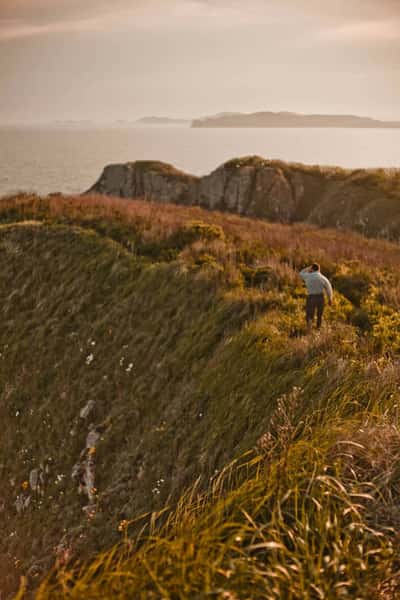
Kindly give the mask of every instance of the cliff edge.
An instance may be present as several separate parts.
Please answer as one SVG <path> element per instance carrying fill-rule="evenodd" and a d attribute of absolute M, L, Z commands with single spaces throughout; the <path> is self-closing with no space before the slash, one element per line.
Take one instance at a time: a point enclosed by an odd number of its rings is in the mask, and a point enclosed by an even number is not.
<path fill-rule="evenodd" d="M 200 178 L 182 172 L 167 164 L 161 162 L 143 161 L 107 166 L 99 179 L 89 191 L 124 198 L 142 197 L 151 201 L 166 202 L 188 205 L 198 205 L 207 209 L 225 211 L 286 223 L 303 221 L 325 227 L 336 227 L 355 230 L 369 236 L 398 239 L 400 235 L 400 169 L 349 170 L 333 167 L 306 166 L 301 164 L 264 159 L 254 156 L 228 161 L 208 175 Z"/>

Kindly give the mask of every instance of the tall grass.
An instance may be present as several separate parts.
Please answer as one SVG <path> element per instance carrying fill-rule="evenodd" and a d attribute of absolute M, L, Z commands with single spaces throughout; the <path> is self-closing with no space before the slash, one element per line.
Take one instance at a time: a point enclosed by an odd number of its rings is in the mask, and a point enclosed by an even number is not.
<path fill-rule="evenodd" d="M 397 564 L 398 543 L 395 529 L 380 514 L 395 509 L 397 499 L 382 497 L 382 479 L 390 480 L 394 463 L 399 457 L 399 431 L 393 428 L 390 433 L 384 428 L 379 431 L 366 430 L 363 426 L 364 442 L 386 446 L 396 436 L 396 451 L 385 463 L 383 471 L 376 472 L 374 460 L 380 457 L 358 439 L 334 439 L 340 430 L 330 429 L 309 440 L 276 440 L 280 445 L 280 456 L 271 461 L 268 453 L 226 468 L 212 483 L 205 495 L 193 493 L 185 496 L 163 526 L 153 527 L 147 536 L 130 538 L 127 522 L 122 543 L 81 569 L 55 571 L 41 587 L 36 597 L 42 600 L 58 597 L 67 599 L 96 598 L 174 598 L 203 597 L 268 599 L 361 598 L 396 598 L 400 591 Z M 349 469 L 350 455 L 354 464 Z"/>
<path fill-rule="evenodd" d="M 350 234 L 301 226 L 288 227 L 190 208 L 100 198 L 44 198 L 26 196 L 1 200 L 0 254 L 3 266 L 0 276 L 0 415 L 2 422 L 0 481 L 4 496 L 0 572 L 4 590 L 12 590 L 23 575 L 20 599 L 35 590 L 37 599 L 119 598 L 332 599 L 336 598 L 391 599 L 398 597 L 398 510 L 400 486 L 399 377 L 397 315 L 400 292 L 399 246 Z M 316 259 L 333 281 L 337 295 L 321 332 L 306 333 L 304 325 L 304 291 L 295 270 Z M 70 475 L 92 427 L 97 430 L 95 500 L 88 512 Z M 42 469 L 45 479 L 43 496 L 30 493 L 29 474 L 33 468 Z M 31 495 L 29 506 L 16 515 L 15 498 Z M 78 416 L 91 400 L 95 405 L 88 419 Z"/>

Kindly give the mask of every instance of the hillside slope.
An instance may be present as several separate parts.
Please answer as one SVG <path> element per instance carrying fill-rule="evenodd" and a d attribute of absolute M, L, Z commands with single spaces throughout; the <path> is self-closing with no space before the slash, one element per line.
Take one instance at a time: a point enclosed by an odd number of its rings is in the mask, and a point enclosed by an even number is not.
<path fill-rule="evenodd" d="M 339 597 L 388 598 L 397 585 L 399 476 L 398 381 L 400 270 L 400 247 L 335 231 L 267 223 L 190 208 L 92 197 L 44 199 L 26 196 L 0 202 L 0 306 L 2 327 L 0 332 L 1 496 L 0 582 L 3 595 L 15 590 L 23 574 L 28 590 L 34 588 L 55 562 L 62 571 L 42 587 L 36 598 L 239 598 L 334 598 Z M 303 321 L 304 291 L 295 270 L 318 259 L 338 292 L 322 333 L 305 336 Z M 96 557 L 96 562 L 78 574 L 62 570 Z M 124 540 L 124 545 L 110 554 L 97 554 Z M 235 458 L 246 467 L 224 468 Z M 196 487 L 185 499 L 180 496 L 197 481 Z M 163 517 L 145 516 L 169 508 Z"/>
<path fill-rule="evenodd" d="M 153 161 L 141 161 L 107 166 L 99 179 L 89 192 L 129 198 L 140 197 L 161 202 L 172 202 L 188 205 L 198 205 L 211 210 L 219 210 L 286 223 L 301 222 L 313 223 L 321 227 L 337 227 L 355 230 L 366 235 L 398 240 L 400 236 L 400 170 L 345 170 L 340 168 L 311 166 L 263 159 L 259 157 L 245 157 L 227 162 L 208 175 L 200 178 L 183 173 L 170 165 Z"/>

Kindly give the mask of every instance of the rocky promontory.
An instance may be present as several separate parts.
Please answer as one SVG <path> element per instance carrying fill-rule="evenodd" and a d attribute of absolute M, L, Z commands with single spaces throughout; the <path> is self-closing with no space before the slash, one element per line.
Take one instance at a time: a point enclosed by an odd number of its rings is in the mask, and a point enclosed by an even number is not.
<path fill-rule="evenodd" d="M 400 238 L 400 169 L 367 169 L 349 170 L 333 167 L 308 166 L 300 164 L 265 159 L 255 156 L 235 159 L 227 162 L 206 176 L 198 177 L 182 172 L 167 164 L 155 161 L 141 161 L 106 166 L 100 178 L 88 192 L 127 198 L 144 198 L 151 201 L 195 205 L 214 210 L 226 211 L 285 223 L 306 222 L 325 227 L 337 227 L 357 230 L 367 235 L 396 239 Z"/>

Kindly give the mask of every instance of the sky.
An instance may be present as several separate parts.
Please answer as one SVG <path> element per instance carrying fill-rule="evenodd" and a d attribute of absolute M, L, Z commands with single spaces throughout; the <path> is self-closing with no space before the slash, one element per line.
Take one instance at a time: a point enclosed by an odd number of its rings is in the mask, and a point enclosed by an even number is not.
<path fill-rule="evenodd" d="M 0 123 L 79 119 L 101 121 L 130 120 L 147 115 L 193 118 L 228 111 L 252 112 L 261 110 L 353 114 L 400 120 L 400 0 L 167 0 L 0 0 Z"/>

